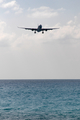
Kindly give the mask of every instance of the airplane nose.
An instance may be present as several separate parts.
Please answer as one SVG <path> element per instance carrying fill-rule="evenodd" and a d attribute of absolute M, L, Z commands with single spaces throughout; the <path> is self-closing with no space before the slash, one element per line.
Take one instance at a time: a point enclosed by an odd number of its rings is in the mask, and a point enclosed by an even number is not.
<path fill-rule="evenodd" d="M 40 23 L 40 28 L 42 28 L 42 25 Z"/>

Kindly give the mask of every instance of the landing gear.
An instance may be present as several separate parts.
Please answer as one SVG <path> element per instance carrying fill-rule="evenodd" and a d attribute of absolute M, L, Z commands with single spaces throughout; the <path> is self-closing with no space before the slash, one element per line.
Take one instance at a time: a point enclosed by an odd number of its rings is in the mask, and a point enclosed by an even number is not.
<path fill-rule="evenodd" d="M 42 31 L 42 34 L 44 34 L 44 31 Z"/>
<path fill-rule="evenodd" d="M 36 31 L 33 32 L 36 34 Z"/>

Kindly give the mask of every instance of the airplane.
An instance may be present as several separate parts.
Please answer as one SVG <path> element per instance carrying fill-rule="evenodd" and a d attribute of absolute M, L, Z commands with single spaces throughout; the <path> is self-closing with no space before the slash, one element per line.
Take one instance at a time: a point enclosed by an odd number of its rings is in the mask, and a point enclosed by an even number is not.
<path fill-rule="evenodd" d="M 40 32 L 42 31 L 42 34 L 44 34 L 44 31 L 53 30 L 58 29 L 60 28 L 42 28 L 42 27 L 41 23 L 37 28 L 30 28 L 18 27 L 19 28 L 27 30 L 31 30 L 35 32 L 33 33 Z"/>

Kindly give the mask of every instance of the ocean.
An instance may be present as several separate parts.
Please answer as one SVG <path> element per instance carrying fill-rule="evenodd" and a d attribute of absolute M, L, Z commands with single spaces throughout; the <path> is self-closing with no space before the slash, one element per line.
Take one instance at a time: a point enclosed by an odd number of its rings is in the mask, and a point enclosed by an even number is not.
<path fill-rule="evenodd" d="M 80 120 L 80 80 L 0 80 L 0 120 Z"/>

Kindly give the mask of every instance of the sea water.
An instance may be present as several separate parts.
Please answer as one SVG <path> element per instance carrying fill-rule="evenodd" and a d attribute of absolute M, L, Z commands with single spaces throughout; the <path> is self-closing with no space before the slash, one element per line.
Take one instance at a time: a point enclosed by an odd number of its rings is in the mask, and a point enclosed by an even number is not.
<path fill-rule="evenodd" d="M 0 80 L 0 120 L 80 120 L 80 81 L 78 80 Z"/>

